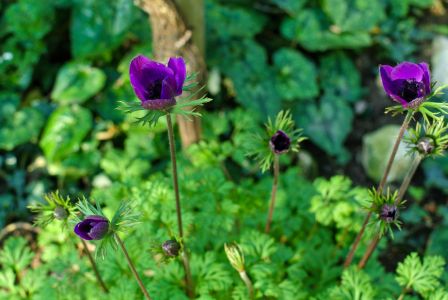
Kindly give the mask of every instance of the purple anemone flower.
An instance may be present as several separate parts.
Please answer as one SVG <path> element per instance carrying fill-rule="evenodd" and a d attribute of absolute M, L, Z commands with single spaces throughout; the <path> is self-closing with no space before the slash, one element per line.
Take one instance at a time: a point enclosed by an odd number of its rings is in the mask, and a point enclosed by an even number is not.
<path fill-rule="evenodd" d="M 75 225 L 74 231 L 78 236 L 85 240 L 99 240 L 103 238 L 108 232 L 109 228 L 109 223 L 108 219 L 102 216 L 94 215 L 90 215 L 92 216 L 87 216 L 84 220 Z"/>
<path fill-rule="evenodd" d="M 287 152 L 290 148 L 291 141 L 289 137 L 286 133 L 281 130 L 278 130 L 271 138 L 269 143 L 272 150 L 275 154 L 281 154 Z"/>
<path fill-rule="evenodd" d="M 388 223 L 390 223 L 396 220 L 398 216 L 398 210 L 397 206 L 388 204 L 384 204 L 381 208 L 380 214 L 380 218 L 384 221 Z"/>
<path fill-rule="evenodd" d="M 165 254 L 170 257 L 177 257 L 179 254 L 181 247 L 181 245 L 175 240 L 167 240 L 162 244 L 162 248 Z"/>
<path fill-rule="evenodd" d="M 384 89 L 389 96 L 395 101 L 401 103 L 405 107 L 415 107 L 419 105 L 431 91 L 430 72 L 427 63 L 421 63 L 417 64 L 409 62 L 404 62 L 394 67 L 387 65 L 381 65 L 379 69 Z"/>
<path fill-rule="evenodd" d="M 174 58 L 170 58 L 167 65 L 153 61 L 142 55 L 133 58 L 130 64 L 130 81 L 136 95 L 141 101 L 143 108 L 151 110 L 162 110 L 173 106 L 176 102 L 175 97 L 181 95 L 183 86 L 186 76 L 186 66 L 182 57 Z"/>

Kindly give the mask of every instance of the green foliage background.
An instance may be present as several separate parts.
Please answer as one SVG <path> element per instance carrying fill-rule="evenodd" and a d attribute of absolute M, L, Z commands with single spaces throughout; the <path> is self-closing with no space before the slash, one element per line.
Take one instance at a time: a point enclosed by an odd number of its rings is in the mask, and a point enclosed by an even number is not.
<path fill-rule="evenodd" d="M 416 292 L 408 299 L 448 299 L 442 258 L 428 256 L 422 263 L 416 255 L 408 257 L 398 268 L 395 281 L 393 273 L 398 262 L 374 257 L 364 273 L 351 269 L 342 272 L 341 262 L 362 221 L 366 190 L 342 176 L 323 178 L 354 162 L 359 141 L 354 123 L 374 120 L 368 128 L 373 129 L 380 125 L 384 107 L 389 103 L 375 84 L 378 64 L 425 58 L 424 48 L 443 27 L 430 25 L 432 0 L 263 0 L 206 0 L 207 59 L 214 102 L 207 106 L 203 116 L 204 140 L 180 154 L 181 189 L 188 245 L 192 252 L 192 268 L 199 299 L 246 299 L 246 290 L 224 256 L 223 243 L 231 241 L 240 242 L 246 255 L 247 267 L 260 299 L 396 299 L 403 286 Z M 116 109 L 119 100 L 135 99 L 129 83 L 128 66 L 132 57 L 139 53 L 151 56 L 151 36 L 147 16 L 129 0 L 18 0 L 0 2 L 0 227 L 15 221 L 32 220 L 26 205 L 41 200 L 43 193 L 56 189 L 75 196 L 84 193 L 102 205 L 110 216 L 124 198 L 135 201 L 142 212 L 141 224 L 125 240 L 154 299 L 184 299 L 181 265 L 177 262 L 162 266 L 148 251 L 151 242 L 164 242 L 176 228 L 169 168 L 169 154 L 164 123 L 151 129 L 133 124 L 136 116 L 127 116 Z M 89 262 L 79 254 L 77 237 L 55 223 L 41 232 L 32 253 L 24 239 L 11 238 L 3 242 L 0 265 L 0 299 L 101 299 Z M 266 118 L 285 108 L 291 109 L 295 120 L 309 138 L 304 150 L 313 153 L 318 172 L 309 171 L 296 156 L 282 157 L 282 174 L 272 236 L 262 234 L 271 183 L 270 177 L 259 173 L 254 162 L 244 156 L 244 145 L 248 135 L 260 129 Z M 403 260 L 412 249 L 427 255 L 447 255 L 448 235 L 448 208 L 441 205 L 434 211 L 423 210 L 422 199 L 429 198 L 426 188 L 437 187 L 440 198 L 447 191 L 448 159 L 425 163 L 424 187 L 411 189 L 413 201 L 403 215 L 406 229 L 396 235 L 396 258 Z M 139 299 L 139 291 L 121 257 L 113 252 L 98 265 L 110 289 L 113 299 Z M 356 111 L 360 104 L 367 105 L 367 110 Z M 415 281 L 412 270 L 421 270 Z M 379 248 L 384 249 L 389 246 L 384 240 Z"/>

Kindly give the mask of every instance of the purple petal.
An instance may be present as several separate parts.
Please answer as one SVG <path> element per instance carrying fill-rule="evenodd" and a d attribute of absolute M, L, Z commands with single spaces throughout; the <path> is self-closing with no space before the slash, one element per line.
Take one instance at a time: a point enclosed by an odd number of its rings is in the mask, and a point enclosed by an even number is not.
<path fill-rule="evenodd" d="M 92 239 L 88 234 L 89 228 L 90 230 L 90 225 L 82 221 L 75 225 L 74 232 L 80 237 L 85 240 L 92 240 Z"/>
<path fill-rule="evenodd" d="M 151 60 L 145 57 L 146 56 L 139 55 L 132 60 L 130 66 L 130 78 L 131 84 L 138 98 L 143 101 L 148 100 L 150 94 L 152 93 L 148 89 L 153 86 L 156 81 L 163 80 L 169 76 L 174 76 L 174 72 L 169 68 L 162 64 Z"/>
<path fill-rule="evenodd" d="M 173 57 L 169 59 L 168 63 L 168 67 L 173 70 L 176 82 L 176 96 L 181 95 L 184 82 L 186 78 L 186 66 L 184 61 L 182 57 L 175 58 Z"/>
<path fill-rule="evenodd" d="M 422 79 L 425 86 L 425 90 L 426 94 L 430 94 L 431 92 L 431 88 L 430 73 L 429 68 L 427 63 L 426 63 L 423 62 L 418 64 L 423 71 L 423 79 Z"/>
<path fill-rule="evenodd" d="M 408 80 L 412 79 L 416 81 L 421 81 L 423 77 L 424 73 L 422 69 L 419 65 L 412 63 L 408 62 L 404 62 L 394 67 L 390 75 L 391 80 L 400 80 L 398 79 Z"/>
<path fill-rule="evenodd" d="M 387 65 L 380 65 L 379 69 L 380 73 L 380 76 L 382 81 L 383 87 L 386 92 L 389 96 L 392 96 L 394 93 L 394 86 L 391 78 L 390 77 L 393 70 L 393 69 L 391 66 Z"/>
<path fill-rule="evenodd" d="M 162 81 L 161 99 L 170 99 L 175 97 L 176 95 L 176 82 L 174 76 L 168 76 Z"/>
<path fill-rule="evenodd" d="M 95 224 L 88 234 L 89 234 L 90 237 L 95 240 L 102 239 L 107 233 L 109 228 L 109 224 L 108 221 L 102 221 Z"/>

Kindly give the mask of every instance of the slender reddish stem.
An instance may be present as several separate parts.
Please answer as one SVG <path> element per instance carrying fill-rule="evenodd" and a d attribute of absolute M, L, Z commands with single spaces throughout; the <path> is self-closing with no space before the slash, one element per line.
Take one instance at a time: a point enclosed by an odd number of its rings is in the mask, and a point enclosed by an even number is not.
<path fill-rule="evenodd" d="M 98 282 L 100 286 L 103 290 L 104 292 L 108 293 L 108 290 L 100 274 L 95 261 L 92 255 L 89 250 L 86 242 L 84 241 L 86 240 L 81 239 L 81 241 L 83 245 L 84 251 L 87 255 Z"/>
<path fill-rule="evenodd" d="M 129 255 L 123 242 L 120 237 L 116 234 L 115 233 L 115 238 L 123 253 L 125 257 L 129 267 L 135 278 L 142 292 L 147 300 L 151 300 L 151 298 L 135 268 L 135 267 Z"/>
<path fill-rule="evenodd" d="M 178 178 L 177 165 L 175 145 L 174 138 L 174 132 L 170 113 L 166 114 L 168 133 L 170 152 L 172 166 L 173 186 L 175 194 L 176 209 L 178 228 L 179 236 L 184 244 L 184 252 L 182 256 L 182 261 L 185 273 L 186 289 L 187 294 L 190 298 L 194 298 L 194 286 L 192 278 L 189 260 L 187 250 L 184 239 L 181 208 L 179 187 Z"/>
<path fill-rule="evenodd" d="M 272 221 L 273 214 L 275 206 L 277 189 L 278 189 L 279 171 L 279 155 L 275 154 L 274 155 L 274 176 L 272 189 L 271 193 L 271 197 L 269 210 L 266 224 L 265 229 L 265 233 L 269 233 Z"/>
<path fill-rule="evenodd" d="M 392 166 L 397 152 L 401 141 L 405 132 L 410 122 L 415 111 L 409 110 L 402 124 L 398 135 L 394 145 L 387 164 L 381 180 L 379 184 L 377 189 L 377 193 L 381 193 L 385 185 Z M 370 210 L 365 218 L 361 228 L 356 237 L 348 254 L 344 263 L 344 267 L 348 267 L 351 263 L 353 259 L 355 253 L 358 247 L 366 228 L 372 214 Z"/>

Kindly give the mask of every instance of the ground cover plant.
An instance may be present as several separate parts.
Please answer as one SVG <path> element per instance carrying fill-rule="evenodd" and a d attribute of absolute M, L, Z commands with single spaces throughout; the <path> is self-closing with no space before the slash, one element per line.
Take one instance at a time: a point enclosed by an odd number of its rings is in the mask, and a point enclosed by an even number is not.
<path fill-rule="evenodd" d="M 20 0 L 0 3 L 0 125 L 0 299 L 448 299 L 446 262 L 448 258 L 447 161 L 445 154 L 448 141 L 446 88 L 439 71 L 447 68 L 427 46 L 447 33 L 445 1 L 341 1 L 335 0 L 205 1 L 208 80 L 206 97 L 194 92 L 199 74 L 188 72 L 183 57 L 155 61 L 147 16 L 133 2 L 77 0 L 40 1 Z M 202 118 L 202 140 L 183 150 L 178 135 L 177 115 Z M 378 129 L 379 143 L 387 149 L 369 147 L 367 136 Z M 392 124 L 392 134 L 379 131 Z M 376 150 L 380 155 L 376 161 L 371 157 Z"/>

